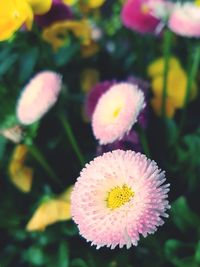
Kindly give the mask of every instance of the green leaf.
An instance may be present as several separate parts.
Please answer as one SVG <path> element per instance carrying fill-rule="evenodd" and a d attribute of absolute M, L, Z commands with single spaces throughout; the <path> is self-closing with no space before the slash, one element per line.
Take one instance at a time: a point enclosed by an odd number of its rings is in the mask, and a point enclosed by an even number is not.
<path fill-rule="evenodd" d="M 62 241 L 59 247 L 58 254 L 58 258 L 57 267 L 68 267 L 69 265 L 69 250 L 67 242 L 63 241 Z"/>
<path fill-rule="evenodd" d="M 0 163 L 2 159 L 3 158 L 6 146 L 7 140 L 2 136 L 0 136 Z M 0 164 L 1 166 L 1 162 Z"/>
<path fill-rule="evenodd" d="M 193 244 L 184 243 L 178 240 L 171 239 L 166 242 L 164 247 L 166 258 L 167 258 L 169 262 L 173 263 L 175 266 L 180 267 L 197 267 L 197 266 L 194 260 L 193 253 L 194 248 Z"/>
<path fill-rule="evenodd" d="M 200 220 L 199 216 L 190 209 L 188 205 L 185 197 L 181 196 L 176 201 L 172 203 L 171 212 L 171 218 L 180 231 L 185 232 L 191 228 L 197 229 L 197 227 L 200 227 Z"/>
<path fill-rule="evenodd" d="M 75 44 L 77 43 L 74 44 L 69 46 L 65 46 L 59 49 L 57 53 L 55 55 L 55 63 L 57 67 L 59 67 L 63 66 L 69 62 L 79 50 L 80 48 L 79 44 Z"/>
<path fill-rule="evenodd" d="M 195 255 L 195 259 L 198 264 L 200 264 L 200 240 L 197 244 Z"/>
<path fill-rule="evenodd" d="M 29 248 L 26 252 L 24 256 L 25 260 L 31 264 L 35 266 L 40 266 L 44 264 L 44 258 L 45 260 L 43 252 L 41 248 L 36 246 L 33 246 Z"/>
<path fill-rule="evenodd" d="M 22 83 L 30 78 L 33 72 L 38 59 L 39 53 L 39 49 L 36 47 L 32 47 L 34 48 L 30 48 L 26 51 L 24 53 L 21 59 L 19 65 L 20 63 L 19 70 L 19 81 Z"/>
<path fill-rule="evenodd" d="M 27 129 L 26 134 L 24 138 L 24 143 L 28 145 L 32 145 L 35 138 L 36 138 L 37 134 L 40 124 L 40 122 L 38 121 L 28 126 Z"/>
<path fill-rule="evenodd" d="M 0 75 L 4 75 L 14 64 L 17 60 L 19 55 L 15 53 L 13 54 L 11 54 L 5 61 L 1 62 L 0 67 Z"/>
<path fill-rule="evenodd" d="M 73 260 L 72 259 L 70 266 L 71 267 L 88 267 L 88 266 L 83 259 L 78 258 Z"/>
<path fill-rule="evenodd" d="M 165 119 L 166 131 L 165 130 L 166 137 L 165 141 L 166 140 L 168 144 L 168 146 L 171 146 L 176 143 L 178 134 L 178 129 L 176 124 L 174 120 L 170 119 Z"/>

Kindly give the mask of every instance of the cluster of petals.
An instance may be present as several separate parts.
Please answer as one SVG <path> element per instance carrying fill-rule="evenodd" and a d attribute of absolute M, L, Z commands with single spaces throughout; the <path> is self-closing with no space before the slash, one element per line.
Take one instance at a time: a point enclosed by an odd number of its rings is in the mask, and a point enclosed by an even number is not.
<path fill-rule="evenodd" d="M 71 197 L 71 209 L 72 217 L 78 226 L 80 233 L 86 240 L 99 248 L 105 246 L 113 248 L 119 245 L 120 249 L 125 245 L 128 249 L 133 245 L 137 245 L 141 235 L 146 236 L 155 232 L 159 226 L 163 225 L 164 222 L 162 217 L 168 217 L 166 210 L 170 208 L 167 200 L 169 188 L 169 184 L 164 184 L 165 180 L 165 174 L 160 170 L 155 162 L 147 159 L 145 155 L 131 151 L 114 150 L 96 158 L 84 167 L 75 185 Z M 113 209 L 109 207 L 108 199 L 109 193 L 123 187 L 127 189 L 122 194 L 128 193 L 128 195 L 124 195 L 124 201 L 122 205 L 118 205 Z"/>
<path fill-rule="evenodd" d="M 61 88 L 61 76 L 53 71 L 44 71 L 39 73 L 33 78 L 31 80 L 26 86 L 22 92 L 17 104 L 16 114 L 19 122 L 25 125 L 28 125 L 33 123 L 40 119 L 56 102 L 60 92 Z"/>
<path fill-rule="evenodd" d="M 160 19 L 155 17 L 156 16 L 152 15 L 152 10 L 149 5 L 149 0 L 129 0 L 127 1 L 126 1 L 122 9 L 121 15 L 122 23 L 128 28 L 140 33 L 153 33 L 157 30 L 156 29 L 160 23 Z M 160 3 L 162 1 L 160 0 L 155 0 L 155 1 Z"/>
<path fill-rule="evenodd" d="M 145 106 L 144 94 L 137 86 L 130 83 L 119 83 L 110 87 L 100 98 L 95 108 L 92 118 L 92 126 L 94 135 L 100 144 L 106 144 L 111 143 L 122 138 L 125 134 L 129 132 L 133 125 L 138 120 L 138 116 Z"/>
<path fill-rule="evenodd" d="M 14 0 L 8 0 L 6 1 L 0 1 L 0 41 L 3 41 L 8 39 L 19 29 L 25 24 L 28 30 L 32 29 L 31 28 L 33 23 L 34 15 L 40 15 L 45 13 L 48 12 L 51 7 L 52 3 L 52 0 Z"/>
<path fill-rule="evenodd" d="M 185 2 L 187 3 L 179 4 L 181 3 L 176 4 L 173 10 L 169 19 L 168 25 L 171 30 L 177 34 L 182 36 L 189 37 L 194 37 L 199 38 L 200 36 L 200 6 L 190 2 Z"/>

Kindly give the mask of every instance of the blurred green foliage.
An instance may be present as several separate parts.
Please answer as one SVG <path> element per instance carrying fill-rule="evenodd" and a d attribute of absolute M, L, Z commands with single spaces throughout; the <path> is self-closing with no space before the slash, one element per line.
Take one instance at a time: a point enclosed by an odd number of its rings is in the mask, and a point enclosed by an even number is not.
<path fill-rule="evenodd" d="M 40 123 L 24 128 L 24 139 L 26 144 L 30 145 L 34 143 L 39 147 L 56 173 L 60 180 L 61 186 L 50 180 L 47 173 L 30 154 L 27 162 L 34 170 L 34 177 L 33 188 L 29 194 L 20 193 L 10 182 L 7 169 L 15 146 L 0 135 L 0 267 L 32 267 L 37 266 L 46 267 L 171 267 L 200 267 L 200 207 L 199 203 L 200 181 L 200 118 L 199 114 L 200 96 L 189 105 L 188 119 L 182 134 L 179 133 L 177 126 L 180 120 L 181 111 L 177 113 L 174 120 L 161 121 L 150 111 L 147 133 L 153 158 L 157 161 L 159 166 L 166 170 L 167 180 L 171 183 L 170 201 L 171 205 L 170 216 L 163 227 L 158 230 L 154 235 L 141 240 L 138 246 L 130 249 L 117 249 L 113 251 L 103 248 L 98 251 L 78 235 L 78 230 L 72 221 L 58 223 L 48 227 L 45 231 L 30 233 L 25 230 L 26 225 L 43 196 L 60 193 L 70 185 L 75 183 L 81 168 L 64 133 L 57 116 L 61 109 L 68 117 L 74 131 L 75 135 L 87 161 L 95 156 L 96 143 L 92 135 L 90 125 L 83 122 L 81 112 L 84 99 L 84 95 L 80 88 L 81 73 L 85 68 L 94 67 L 99 71 L 101 80 L 110 79 L 125 80 L 130 74 L 146 78 L 146 68 L 152 60 L 162 55 L 163 49 L 161 41 L 152 36 L 141 36 L 122 27 L 119 17 L 121 6 L 118 1 L 109 1 L 107 8 L 102 14 L 102 19 L 97 22 L 98 26 L 106 30 L 100 42 L 101 48 L 99 53 L 90 58 L 81 58 L 80 51 L 80 45 L 72 36 L 65 47 L 54 53 L 49 45 L 42 41 L 36 30 L 29 32 L 18 32 L 10 42 L 0 43 L 0 130 L 9 127 L 16 123 L 15 112 L 16 103 L 22 89 L 33 75 L 41 70 L 48 69 L 55 70 L 62 74 L 64 84 L 62 94 L 56 106 L 44 117 Z M 185 64 L 188 49 L 195 41 L 177 37 L 174 41 L 172 52 Z"/>

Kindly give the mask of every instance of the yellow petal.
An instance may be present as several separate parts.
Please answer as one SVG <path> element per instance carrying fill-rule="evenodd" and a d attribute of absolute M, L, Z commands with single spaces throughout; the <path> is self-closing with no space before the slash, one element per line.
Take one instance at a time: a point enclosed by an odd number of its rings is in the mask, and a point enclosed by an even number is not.
<path fill-rule="evenodd" d="M 153 78 L 158 75 L 163 75 L 164 69 L 164 58 L 160 58 L 156 60 L 151 63 L 148 68 L 147 72 L 149 76 Z M 178 59 L 174 57 L 171 57 L 169 63 L 169 67 L 170 71 L 172 69 L 180 68 L 180 64 Z"/>
<path fill-rule="evenodd" d="M 99 73 L 96 69 L 90 68 L 88 68 L 84 70 L 81 74 L 81 87 L 82 91 L 86 93 L 89 92 L 92 87 L 98 82 L 100 78 L 100 74 Z"/>
<path fill-rule="evenodd" d="M 70 209 L 70 204 L 65 201 L 61 199 L 51 199 L 41 204 L 37 209 L 28 223 L 26 227 L 27 231 L 39 231 L 44 230 L 47 226 L 57 222 L 60 221 L 68 220 L 71 218 Z"/>
<path fill-rule="evenodd" d="M 24 166 L 24 167 L 19 169 L 14 173 L 11 176 L 10 174 L 10 178 L 13 184 L 20 190 L 25 193 L 31 192 L 30 191 L 32 186 L 33 174 L 33 170 L 31 168 Z"/>
<path fill-rule="evenodd" d="M 64 3 L 69 6 L 72 6 L 77 3 L 78 0 L 63 0 L 63 4 Z"/>
<path fill-rule="evenodd" d="M 24 165 L 24 162 L 26 158 L 28 151 L 28 149 L 26 145 L 17 145 L 15 149 L 8 169 L 9 173 L 10 179 L 15 186 L 20 190 L 25 193 L 30 192 L 32 185 L 33 176 L 33 172 L 32 168 L 30 168 Z"/>
<path fill-rule="evenodd" d="M 59 199 L 61 199 L 65 201 L 70 203 L 71 193 L 74 187 L 74 185 L 69 186 L 61 195 L 60 193 Z"/>
<path fill-rule="evenodd" d="M 96 54 L 99 50 L 99 45 L 93 41 L 91 41 L 90 44 L 86 45 L 83 45 L 81 48 L 81 54 L 83 58 L 87 58 L 92 56 Z"/>
<path fill-rule="evenodd" d="M 50 9 L 52 4 L 52 0 L 27 0 L 33 10 L 33 13 L 36 15 L 41 15 L 47 13 Z"/>
<path fill-rule="evenodd" d="M 63 21 L 55 23 L 46 28 L 43 32 L 42 36 L 44 40 L 50 43 L 55 51 L 57 50 L 65 44 L 67 40 L 68 34 L 70 32 L 80 39 L 80 40 L 83 45 L 87 45 L 90 44 L 91 38 L 91 29 L 88 21 L 86 20 L 74 21 L 76 20 L 66 20 L 68 21 Z"/>
<path fill-rule="evenodd" d="M 156 96 L 151 99 L 151 105 L 153 109 L 157 116 L 161 116 L 162 106 L 162 96 Z M 166 113 L 166 117 L 171 118 L 174 116 L 176 109 L 174 105 L 172 100 L 169 98 L 167 98 L 166 101 L 165 111 Z"/>
<path fill-rule="evenodd" d="M 0 41 L 6 40 L 10 38 L 14 33 L 16 31 L 23 25 L 26 20 L 30 15 L 31 11 L 30 7 L 26 0 L 8 0 L 6 1 L 0 1 Z"/>
<path fill-rule="evenodd" d="M 26 145 L 22 144 L 18 145 L 17 145 L 14 151 L 12 158 L 13 161 L 17 161 L 21 163 L 22 165 L 27 155 L 28 151 L 28 149 Z"/>
<path fill-rule="evenodd" d="M 103 5 L 105 1 L 106 0 L 88 0 L 87 3 L 87 5 L 91 8 L 97 8 Z"/>

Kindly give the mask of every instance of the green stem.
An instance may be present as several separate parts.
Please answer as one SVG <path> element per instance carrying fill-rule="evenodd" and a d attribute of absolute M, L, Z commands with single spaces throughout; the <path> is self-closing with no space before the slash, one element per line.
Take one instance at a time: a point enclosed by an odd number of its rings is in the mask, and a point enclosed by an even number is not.
<path fill-rule="evenodd" d="M 51 178 L 51 180 L 55 182 L 60 186 L 62 186 L 62 185 L 59 179 L 45 158 L 40 150 L 34 145 L 29 145 L 29 151 L 31 154 L 35 159 L 47 173 L 49 178 Z"/>
<path fill-rule="evenodd" d="M 180 119 L 179 133 L 179 135 L 182 131 L 184 127 L 185 121 L 186 123 L 187 111 L 187 107 L 190 99 L 192 86 L 197 75 L 200 62 L 200 45 L 198 44 L 194 52 L 191 57 L 191 65 L 188 72 L 188 77 L 186 91 L 184 102 L 184 103 L 181 120 Z"/>
<path fill-rule="evenodd" d="M 151 156 L 149 147 L 147 137 L 145 132 L 143 128 L 138 124 L 137 127 L 138 132 L 141 144 L 144 152 L 147 157 L 150 158 Z"/>
<path fill-rule="evenodd" d="M 59 118 L 61 122 L 69 140 L 76 155 L 79 160 L 82 167 L 85 165 L 85 161 L 83 156 L 80 150 L 75 137 L 70 124 L 69 125 L 69 121 L 66 118 L 64 114 L 59 114 Z"/>
<path fill-rule="evenodd" d="M 171 50 L 172 36 L 172 32 L 168 30 L 166 30 L 164 34 L 164 68 L 163 81 L 163 85 L 162 102 L 162 107 L 161 114 L 163 118 L 165 118 L 166 112 L 166 104 L 167 92 L 167 88 L 168 74 L 169 70 L 170 56 Z"/>

